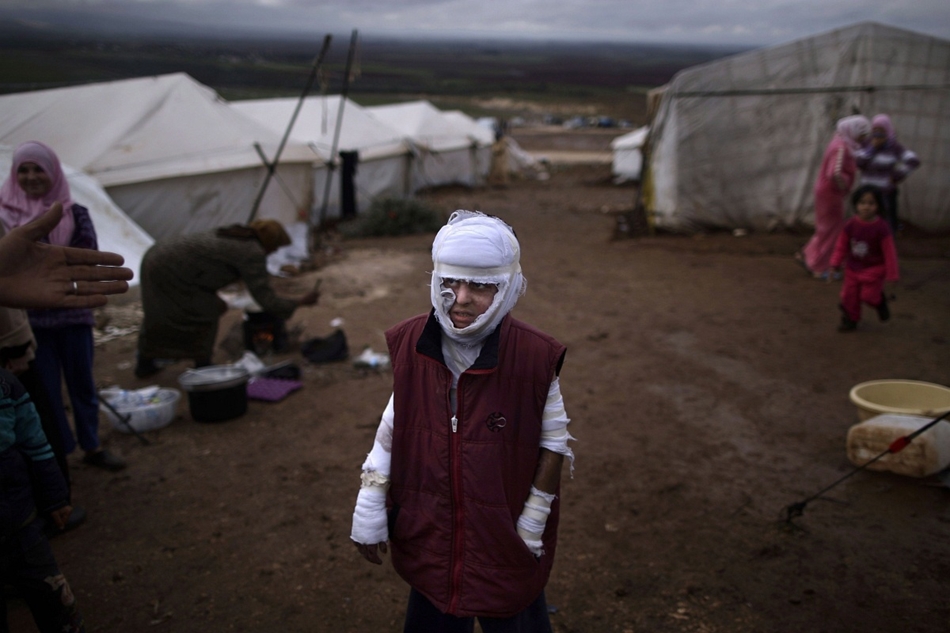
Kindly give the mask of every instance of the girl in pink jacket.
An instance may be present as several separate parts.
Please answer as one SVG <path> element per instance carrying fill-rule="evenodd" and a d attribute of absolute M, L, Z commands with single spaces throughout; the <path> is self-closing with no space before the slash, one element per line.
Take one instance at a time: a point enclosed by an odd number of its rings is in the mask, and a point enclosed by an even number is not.
<path fill-rule="evenodd" d="M 840 234 L 831 261 L 831 266 L 838 271 L 845 262 L 845 275 L 840 297 L 840 307 L 843 312 L 839 331 L 846 332 L 855 330 L 860 319 L 862 301 L 877 310 L 880 321 L 887 321 L 891 315 L 883 289 L 885 281 L 897 281 L 899 276 L 897 255 L 892 234 L 887 222 L 880 215 L 884 208 L 881 191 L 876 187 L 865 185 L 858 188 L 851 197 L 857 215 L 848 220 Z"/>

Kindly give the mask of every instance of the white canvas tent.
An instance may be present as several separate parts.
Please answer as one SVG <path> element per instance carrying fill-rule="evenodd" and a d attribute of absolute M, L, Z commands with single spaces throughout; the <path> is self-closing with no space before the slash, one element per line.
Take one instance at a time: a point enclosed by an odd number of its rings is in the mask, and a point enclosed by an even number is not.
<path fill-rule="evenodd" d="M 131 218 L 157 239 L 248 220 L 267 170 L 257 148 L 272 160 L 281 137 L 230 108 L 215 92 L 182 73 L 167 75 L 0 96 L 0 143 L 15 145 L 28 140 L 39 140 L 51 146 L 63 161 L 95 177 Z M 288 143 L 256 216 L 291 223 L 310 205 L 311 169 L 315 153 L 307 145 Z"/>
<path fill-rule="evenodd" d="M 649 130 L 649 126 L 644 126 L 614 139 L 610 144 L 612 151 L 612 174 L 616 183 L 640 180 L 643 159 L 642 150 Z"/>
<path fill-rule="evenodd" d="M 138 283 L 141 259 L 154 241 L 146 232 L 133 221 L 117 206 L 94 178 L 71 166 L 63 163 L 63 169 L 70 187 L 71 196 L 75 202 L 87 208 L 96 231 L 99 250 L 117 253 L 123 256 L 125 260 L 124 266 L 131 269 L 135 275 L 129 284 L 134 285 Z M 0 174 L 6 177 L 10 169 L 14 147 L 0 144 Z"/>
<path fill-rule="evenodd" d="M 479 182 L 486 177 L 491 168 L 492 152 L 492 146 L 496 140 L 494 131 L 480 124 L 477 120 L 458 110 L 443 111 L 443 116 L 455 127 L 460 131 L 464 131 L 475 147 L 475 169 L 479 176 Z"/>
<path fill-rule="evenodd" d="M 414 157 L 411 174 L 411 188 L 413 192 L 426 187 L 455 184 L 474 186 L 483 184 L 491 165 L 491 153 L 492 135 L 473 120 L 460 113 L 447 115 L 426 100 L 396 104 L 368 107 L 366 111 L 381 122 L 400 131 L 412 147 Z"/>
<path fill-rule="evenodd" d="M 403 134 L 371 116 L 360 105 L 336 95 L 309 97 L 305 99 L 294 123 L 291 136 L 296 142 L 310 144 L 320 157 L 329 157 L 333 151 L 338 119 L 340 126 L 336 147 L 337 151 L 356 151 L 360 155 L 354 179 L 358 209 L 366 209 L 373 199 L 380 197 L 405 197 L 411 193 L 409 179 L 410 147 Z M 294 97 L 231 102 L 233 108 L 276 133 L 283 135 L 300 100 Z M 327 162 L 322 160 L 314 165 L 313 200 L 314 213 L 321 213 L 327 177 L 333 178 L 329 189 L 325 219 L 341 216 L 339 171 L 327 169 Z M 342 106 L 342 119 L 338 118 Z"/>
<path fill-rule="evenodd" d="M 889 113 L 902 142 L 920 155 L 922 165 L 900 189 L 901 217 L 925 230 L 950 230 L 950 76 L 950 41 L 872 23 L 864 23 L 774 47 L 751 51 L 679 72 L 666 88 L 651 128 L 644 202 L 658 226 L 685 231 L 701 226 L 762 229 L 813 222 L 813 184 L 824 151 L 839 118 L 855 113 Z"/>

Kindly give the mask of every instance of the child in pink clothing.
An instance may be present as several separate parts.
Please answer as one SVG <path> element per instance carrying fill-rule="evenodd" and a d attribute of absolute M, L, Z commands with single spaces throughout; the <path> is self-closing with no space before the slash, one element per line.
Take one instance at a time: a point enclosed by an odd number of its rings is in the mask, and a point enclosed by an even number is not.
<path fill-rule="evenodd" d="M 839 236 L 831 260 L 831 268 L 840 271 L 842 262 L 846 262 L 844 280 L 840 296 L 842 317 L 838 330 L 844 332 L 855 330 L 860 319 L 862 302 L 875 308 L 881 321 L 887 321 L 891 315 L 883 289 L 885 281 L 897 281 L 899 277 L 897 256 L 892 233 L 886 221 L 879 215 L 884 208 L 882 192 L 876 187 L 865 185 L 856 189 L 850 200 L 857 214 L 847 221 Z"/>

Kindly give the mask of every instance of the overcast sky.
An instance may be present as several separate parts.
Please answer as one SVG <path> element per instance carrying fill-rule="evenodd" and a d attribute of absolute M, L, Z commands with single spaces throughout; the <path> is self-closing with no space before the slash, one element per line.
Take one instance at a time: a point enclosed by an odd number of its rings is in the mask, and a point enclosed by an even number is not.
<path fill-rule="evenodd" d="M 315 34 L 346 33 L 357 28 L 364 37 L 372 35 L 577 40 L 719 44 L 751 46 L 772 45 L 868 20 L 950 39 L 950 0 L 484 0 L 480 2 L 471 0 L 2 0 L 2 13 L 33 20 L 37 9 L 61 8 L 64 14 L 84 13 L 87 17 L 109 19 L 132 17 L 153 23 L 170 22 L 244 29 L 270 35 L 271 30 L 300 30 L 307 27 Z"/>

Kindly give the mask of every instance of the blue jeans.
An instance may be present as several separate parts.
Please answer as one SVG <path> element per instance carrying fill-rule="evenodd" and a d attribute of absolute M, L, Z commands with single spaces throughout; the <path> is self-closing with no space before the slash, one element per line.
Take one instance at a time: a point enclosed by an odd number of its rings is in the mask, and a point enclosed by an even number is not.
<path fill-rule="evenodd" d="M 407 610 L 404 633 L 473 633 L 475 617 L 458 617 L 443 613 L 436 608 L 420 593 L 411 588 Z M 538 598 L 523 611 L 510 618 L 477 617 L 483 633 L 552 633 L 544 592 L 542 591 Z"/>
<path fill-rule="evenodd" d="M 93 374 L 93 352 L 94 346 L 91 326 L 74 325 L 58 328 L 34 328 L 34 334 L 37 344 L 35 363 L 61 434 L 64 451 L 68 454 L 75 450 L 77 437 L 82 450 L 90 451 L 97 449 L 100 444 L 98 434 L 99 412 L 99 402 Z M 62 393 L 62 382 L 64 378 L 72 407 L 76 437 L 74 437 L 66 416 Z"/>

